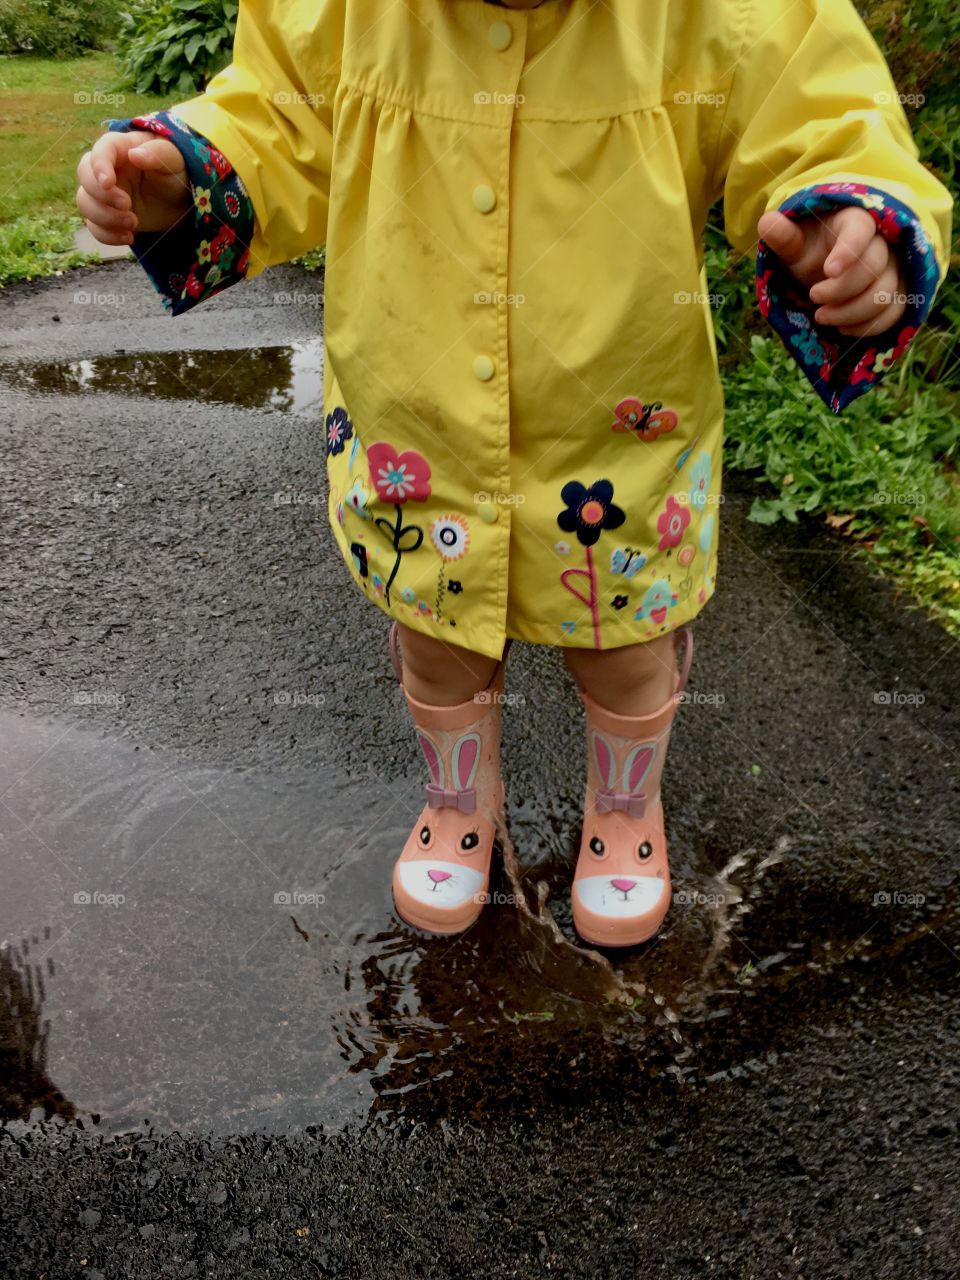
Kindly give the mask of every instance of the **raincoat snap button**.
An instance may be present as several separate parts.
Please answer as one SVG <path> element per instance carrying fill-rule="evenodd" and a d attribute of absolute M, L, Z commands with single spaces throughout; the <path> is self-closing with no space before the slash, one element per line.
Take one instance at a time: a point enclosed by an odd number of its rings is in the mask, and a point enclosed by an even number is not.
<path fill-rule="evenodd" d="M 496 195 L 492 187 L 486 184 L 480 184 L 473 190 L 473 202 L 476 209 L 483 214 L 491 212 L 494 208 L 496 204 Z"/>
<path fill-rule="evenodd" d="M 488 35 L 489 41 L 493 48 L 499 51 L 507 49 L 512 41 L 513 35 L 511 26 L 506 21 L 496 21 L 489 26 Z"/>
<path fill-rule="evenodd" d="M 486 523 L 494 523 L 498 518 L 498 511 L 495 503 L 488 501 L 482 501 L 477 506 L 477 513 L 479 518 Z"/>
<path fill-rule="evenodd" d="M 473 363 L 473 370 L 476 377 L 482 381 L 488 381 L 494 376 L 494 362 L 489 356 L 481 355 L 476 357 Z"/>

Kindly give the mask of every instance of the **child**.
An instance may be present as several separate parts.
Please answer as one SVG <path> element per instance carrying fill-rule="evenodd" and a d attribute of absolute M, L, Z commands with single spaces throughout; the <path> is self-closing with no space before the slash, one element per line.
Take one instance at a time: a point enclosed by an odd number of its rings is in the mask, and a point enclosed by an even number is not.
<path fill-rule="evenodd" d="M 561 646 L 586 710 L 588 766 L 583 832 L 572 892 L 574 924 L 585 941 L 610 947 L 641 943 L 660 928 L 671 894 L 659 785 L 672 722 L 693 654 L 689 624 L 715 591 L 723 406 L 700 241 L 710 206 L 722 195 L 727 236 L 738 251 L 755 250 L 759 307 L 834 413 L 868 389 L 901 357 L 928 312 L 945 267 L 952 208 L 947 190 L 921 165 L 886 64 L 848 0 L 294 0 L 242 0 L 232 63 L 192 100 L 148 116 L 115 121 L 80 162 L 78 205 L 98 240 L 131 245 L 174 316 L 242 279 L 326 242 L 325 427 L 331 529 L 355 582 L 391 619 L 391 652 L 428 766 L 427 801 L 394 869 L 394 901 L 404 920 L 436 934 L 467 929 L 481 912 L 504 794 L 499 765 L 501 690 L 510 638 Z"/>

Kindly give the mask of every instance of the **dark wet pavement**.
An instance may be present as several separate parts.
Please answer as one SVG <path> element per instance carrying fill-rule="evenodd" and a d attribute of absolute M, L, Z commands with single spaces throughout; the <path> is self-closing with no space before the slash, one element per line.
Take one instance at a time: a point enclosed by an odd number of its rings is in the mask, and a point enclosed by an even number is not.
<path fill-rule="evenodd" d="M 959 645 L 906 607 L 841 544 L 812 526 L 774 531 L 747 523 L 748 491 L 729 485 L 717 596 L 697 624 L 697 655 L 664 782 L 677 898 L 661 938 L 631 954 L 602 956 L 578 946 L 568 919 L 583 767 L 582 716 L 557 652 L 516 644 L 510 656 L 504 734 L 511 844 L 480 925 L 462 940 L 425 940 L 393 916 L 388 871 L 420 803 L 420 766 L 386 650 L 386 619 L 355 591 L 326 527 L 322 440 L 316 415 L 319 309 L 281 301 L 319 288 L 316 279 L 285 268 L 172 321 L 131 263 L 0 296 L 2 430 L 9 469 L 0 540 L 7 575 L 0 642 L 0 1117 L 0 1257 L 13 1275 L 380 1274 L 957 1277 L 957 892 Z"/>

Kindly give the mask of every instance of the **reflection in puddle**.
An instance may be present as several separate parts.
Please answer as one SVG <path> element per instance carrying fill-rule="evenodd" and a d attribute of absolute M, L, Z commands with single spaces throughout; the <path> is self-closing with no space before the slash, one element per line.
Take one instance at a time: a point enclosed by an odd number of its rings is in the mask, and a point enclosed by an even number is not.
<path fill-rule="evenodd" d="M 942 924 L 942 901 L 928 918 L 878 918 L 866 892 L 876 875 L 863 866 L 864 892 L 853 883 L 864 858 L 830 851 L 845 897 L 825 878 L 811 899 L 808 872 L 813 851 L 783 838 L 775 849 L 738 854 L 713 878 L 689 876 L 680 851 L 675 904 L 661 939 L 625 955 L 607 956 L 577 946 L 564 915 L 574 844 L 520 859 L 509 844 L 491 889 L 503 899 L 520 896 L 523 908 L 494 901 L 466 938 L 428 940 L 401 925 L 392 913 L 389 871 L 419 805 L 419 784 L 347 778 L 333 769 L 281 776 L 186 766 L 144 745 L 102 738 L 96 731 L 0 712 L 1 865 L 4 887 L 0 912 L 0 1119 L 27 1118 L 35 1108 L 114 1131 L 142 1125 L 223 1132 L 336 1127 L 369 1117 L 468 1118 L 576 1105 L 586 1099 L 764 1070 L 784 1034 L 800 1021 L 834 1017 L 831 989 L 858 962 L 905 948 Z"/>
<path fill-rule="evenodd" d="M 0 365 L 0 380 L 12 389 L 62 394 L 77 394 L 93 391 L 156 399 L 210 401 L 240 405 L 252 409 L 319 414 L 322 410 L 322 383 L 323 361 L 322 338 L 284 345 L 212 350 L 178 350 L 158 352 L 119 353 L 68 360 L 22 361 Z"/>

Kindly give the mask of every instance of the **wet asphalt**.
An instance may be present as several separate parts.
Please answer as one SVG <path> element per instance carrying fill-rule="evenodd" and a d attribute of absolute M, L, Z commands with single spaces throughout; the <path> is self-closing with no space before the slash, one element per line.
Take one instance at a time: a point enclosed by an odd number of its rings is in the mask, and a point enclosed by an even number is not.
<path fill-rule="evenodd" d="M 843 543 L 813 523 L 770 529 L 746 521 L 752 490 L 742 478 L 727 479 L 717 595 L 696 624 L 697 655 L 664 780 L 677 898 L 660 939 L 625 956 L 584 951 L 569 928 L 569 894 L 583 776 L 582 716 L 558 653 L 536 645 L 512 647 L 504 735 L 511 840 L 481 924 L 452 945 L 403 928 L 391 911 L 388 870 L 419 803 L 421 772 L 386 649 L 387 619 L 356 591 L 327 529 L 319 393 L 322 278 L 282 267 L 173 321 L 136 265 L 119 263 L 0 293 L 0 433 L 5 484 L 0 525 L 0 941 L 0 1270 L 13 1276 L 706 1276 L 958 1280 L 959 932 L 956 909 L 960 799 L 960 645 L 897 596 Z"/>

